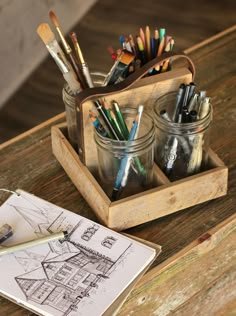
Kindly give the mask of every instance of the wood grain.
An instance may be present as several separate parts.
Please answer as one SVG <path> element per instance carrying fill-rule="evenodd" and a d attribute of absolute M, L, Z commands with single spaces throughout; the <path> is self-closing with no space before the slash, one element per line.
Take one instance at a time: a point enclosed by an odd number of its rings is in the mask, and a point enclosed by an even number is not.
<path fill-rule="evenodd" d="M 236 297 L 235 284 L 236 268 L 235 264 L 236 256 L 236 216 L 234 215 L 222 224 L 209 231 L 164 263 L 148 272 L 140 281 L 123 307 L 119 314 L 120 316 L 131 315 L 159 315 L 163 316 L 170 315 L 205 315 L 212 316 L 226 304 L 227 306 Z"/>

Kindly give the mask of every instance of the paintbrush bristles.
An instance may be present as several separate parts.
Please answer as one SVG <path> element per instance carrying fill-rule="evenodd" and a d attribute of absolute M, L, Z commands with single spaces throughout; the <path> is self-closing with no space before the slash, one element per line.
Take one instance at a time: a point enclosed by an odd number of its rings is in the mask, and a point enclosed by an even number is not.
<path fill-rule="evenodd" d="M 131 53 L 127 51 L 125 51 L 121 52 L 124 53 L 117 59 L 120 59 L 118 60 L 124 64 L 128 65 L 134 60 L 135 56 Z"/>
<path fill-rule="evenodd" d="M 60 26 L 59 23 L 58 19 L 56 15 L 53 11 L 50 11 L 49 14 L 49 16 L 57 31 L 65 50 L 67 54 L 71 54 L 72 50 L 71 48 L 67 42 L 62 31 Z"/>
<path fill-rule="evenodd" d="M 60 26 L 59 25 L 58 19 L 56 15 L 53 11 L 50 11 L 49 14 L 49 16 L 53 24 L 56 28 Z"/>
<path fill-rule="evenodd" d="M 55 41 L 55 36 L 50 27 L 47 23 L 43 23 L 39 25 L 37 29 L 37 32 L 40 37 L 45 44 L 46 45 L 47 45 L 53 41 L 54 39 Z"/>

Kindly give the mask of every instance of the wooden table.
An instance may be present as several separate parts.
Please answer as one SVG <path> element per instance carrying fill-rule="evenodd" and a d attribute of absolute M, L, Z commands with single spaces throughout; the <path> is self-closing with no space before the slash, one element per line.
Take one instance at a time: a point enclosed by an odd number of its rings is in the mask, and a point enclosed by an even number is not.
<path fill-rule="evenodd" d="M 236 217 L 235 212 L 236 206 L 236 134 L 235 130 L 236 122 L 236 80 L 235 76 L 236 66 L 236 27 L 233 27 L 191 48 L 186 51 L 195 63 L 197 73 L 195 81 L 199 89 L 207 90 L 208 95 L 212 97 L 214 116 L 211 133 L 211 147 L 216 152 L 229 168 L 228 192 L 226 196 L 204 203 L 128 230 L 126 232 L 162 245 L 163 251 L 151 268 L 137 285 L 120 311 L 118 315 L 170 315 L 236 315 L 236 239 L 235 232 Z M 65 120 L 63 113 L 31 130 L 7 142 L 0 145 L 0 187 L 11 189 L 21 188 L 51 202 L 94 220 L 96 219 L 92 211 L 71 182 L 62 168 L 53 155 L 51 149 L 50 127 Z M 0 302 L 0 315 L 32 315 L 31 313 L 1 297 Z M 0 204 L 8 197 L 8 193 L 0 193 Z"/>

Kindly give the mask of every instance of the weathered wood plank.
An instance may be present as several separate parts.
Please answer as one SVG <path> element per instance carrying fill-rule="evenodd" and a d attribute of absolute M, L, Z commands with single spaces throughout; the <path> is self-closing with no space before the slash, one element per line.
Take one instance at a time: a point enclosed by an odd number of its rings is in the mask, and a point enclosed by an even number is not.
<path fill-rule="evenodd" d="M 190 315 L 193 316 L 204 315 L 211 316 L 215 316 L 220 313 L 222 316 L 225 315 L 229 316 L 230 314 L 226 313 L 225 306 L 231 305 L 236 299 L 235 281 L 236 279 L 236 267 L 232 265 L 232 267 L 225 271 L 214 281 L 204 288 L 176 310 L 170 311 L 169 315 L 180 316 L 186 316 Z M 222 308 L 225 311 L 222 315 Z M 230 307 L 231 311 L 232 313 L 232 307 Z M 207 271 L 204 273 L 207 275 Z"/>
<path fill-rule="evenodd" d="M 235 264 L 236 256 L 236 215 L 233 216 L 213 229 L 209 231 L 178 253 L 165 262 L 154 268 L 143 277 L 134 290 L 118 315 L 154 315 L 159 316 L 172 315 L 212 315 L 225 304 L 229 303 L 232 299 L 236 299 L 236 290 L 231 291 L 235 282 L 236 268 Z M 206 303 L 205 314 L 202 309 L 202 301 Z M 221 291 L 227 288 L 227 293 Z M 217 301 L 216 296 L 222 296 Z M 191 314 L 191 309 L 195 310 Z M 209 297 L 209 305 L 207 303 Z M 223 293 L 225 296 L 223 300 Z"/>

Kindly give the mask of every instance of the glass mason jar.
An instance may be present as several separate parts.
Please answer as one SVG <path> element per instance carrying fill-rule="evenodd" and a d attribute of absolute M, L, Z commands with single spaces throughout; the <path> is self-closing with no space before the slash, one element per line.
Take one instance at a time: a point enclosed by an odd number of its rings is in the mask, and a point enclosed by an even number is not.
<path fill-rule="evenodd" d="M 146 190 L 151 188 L 153 183 L 154 148 L 155 142 L 155 131 L 154 122 L 148 114 L 144 112 L 142 115 L 137 139 L 131 140 L 124 140 L 120 141 L 104 137 L 95 130 L 94 137 L 97 148 L 98 162 L 98 181 L 103 189 L 111 200 L 115 200 L 129 196 Z M 137 110 L 132 108 L 122 108 L 121 112 L 129 131 L 137 114 Z"/>
<path fill-rule="evenodd" d="M 208 161 L 209 137 L 210 128 L 210 124 L 212 120 L 212 108 L 210 103 L 208 112 L 204 117 L 195 121 L 186 123 L 177 123 L 172 121 L 173 116 L 174 116 L 177 92 L 171 92 L 157 99 L 154 105 L 154 118 L 156 130 L 155 162 L 171 181 L 174 181 L 200 172 L 207 169 Z"/>
<path fill-rule="evenodd" d="M 62 97 L 65 107 L 66 118 L 68 135 L 68 139 L 71 145 L 76 149 L 77 149 L 77 128 L 76 107 L 76 97 L 73 93 L 69 87 L 67 83 L 63 86 L 62 93 Z M 93 80 L 94 86 L 102 86 L 104 79 L 106 75 L 104 73 L 100 72 L 94 72 L 96 71 L 90 73 Z"/>

